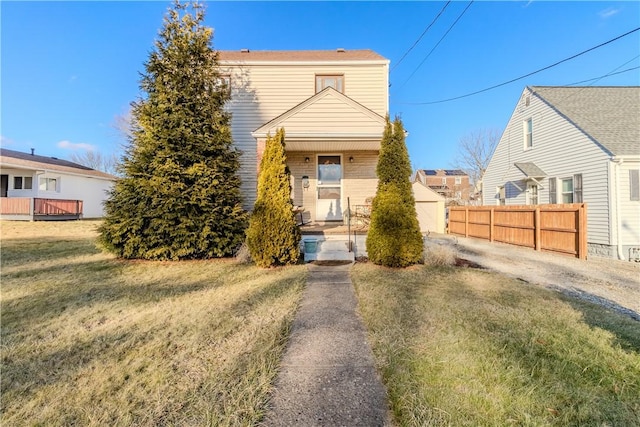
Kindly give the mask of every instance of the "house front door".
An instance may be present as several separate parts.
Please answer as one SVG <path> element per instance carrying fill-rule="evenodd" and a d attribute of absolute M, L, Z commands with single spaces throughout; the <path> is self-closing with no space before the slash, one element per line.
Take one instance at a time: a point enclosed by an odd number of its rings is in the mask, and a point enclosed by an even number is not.
<path fill-rule="evenodd" d="M 317 191 L 316 214 L 316 221 L 342 221 L 342 207 L 341 203 L 342 191 L 342 160 L 340 155 L 319 155 L 317 158 Z"/>

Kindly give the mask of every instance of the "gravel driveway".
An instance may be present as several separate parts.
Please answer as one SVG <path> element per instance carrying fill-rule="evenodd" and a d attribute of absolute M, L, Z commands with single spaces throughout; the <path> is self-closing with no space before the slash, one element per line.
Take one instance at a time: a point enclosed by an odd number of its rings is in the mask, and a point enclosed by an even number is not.
<path fill-rule="evenodd" d="M 484 267 L 527 282 L 537 284 L 597 303 L 624 313 L 640 321 L 640 264 L 604 258 L 592 257 L 587 260 L 580 260 L 575 258 L 499 243 L 490 243 L 483 240 L 446 235 L 432 236 L 427 239 L 433 243 L 455 246 L 459 257 L 476 263 Z"/>

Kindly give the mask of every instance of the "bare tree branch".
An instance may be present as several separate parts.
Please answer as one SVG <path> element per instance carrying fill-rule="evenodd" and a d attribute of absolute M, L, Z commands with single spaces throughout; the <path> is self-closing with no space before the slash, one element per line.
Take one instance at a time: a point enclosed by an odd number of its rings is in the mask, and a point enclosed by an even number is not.
<path fill-rule="evenodd" d="M 117 172 L 118 157 L 114 154 L 104 155 L 98 151 L 90 150 L 71 153 L 69 157 L 72 162 L 97 170 L 115 175 Z"/>
<path fill-rule="evenodd" d="M 501 132 L 497 129 L 480 129 L 470 132 L 467 136 L 462 137 L 458 143 L 458 150 L 454 162 L 455 167 L 462 170 L 469 175 L 471 182 L 475 185 L 481 180 L 490 160 L 494 150 L 501 136 Z"/>

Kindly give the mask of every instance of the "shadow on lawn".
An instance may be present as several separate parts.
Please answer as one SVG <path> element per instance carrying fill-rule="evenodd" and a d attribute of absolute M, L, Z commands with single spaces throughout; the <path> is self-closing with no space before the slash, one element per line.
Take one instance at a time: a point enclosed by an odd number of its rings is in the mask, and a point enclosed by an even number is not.
<path fill-rule="evenodd" d="M 72 238 L 68 237 L 60 238 L 55 238 L 46 237 L 42 238 L 2 239 L 2 267 L 9 267 L 41 261 L 51 261 L 76 256 L 82 256 L 99 254 L 102 251 L 97 247 L 95 239 L 81 238 Z"/>
<path fill-rule="evenodd" d="M 562 294 L 561 298 L 572 307 L 581 313 L 586 324 L 592 327 L 600 328 L 608 331 L 615 336 L 617 342 L 622 348 L 640 353 L 640 314 L 609 300 L 589 293 L 569 291 L 565 289 L 555 289 Z"/>
<path fill-rule="evenodd" d="M 154 317 L 145 317 L 138 323 L 124 327 L 114 324 L 106 331 L 98 331 L 70 340 L 59 340 L 35 351 L 17 356 L 8 356 L 5 351 L 2 359 L 3 373 L 1 380 L 3 394 L 1 400 L 5 409 L 11 401 L 22 401 L 38 394 L 42 388 L 58 383 L 63 383 L 72 388 L 75 381 L 88 381 L 86 375 L 92 376 L 91 372 L 82 371 L 92 365 L 97 373 L 119 361 L 128 361 L 127 365 L 100 379 L 100 386 L 93 391 L 98 396 L 108 396 L 112 404 L 122 398 L 115 396 L 128 384 L 134 383 L 139 388 L 145 389 L 151 387 L 145 379 L 147 364 L 156 377 L 160 375 L 166 383 L 180 382 L 183 374 L 178 364 L 185 360 L 183 354 L 201 346 L 201 351 L 206 353 L 208 345 L 218 345 L 221 339 L 231 339 L 235 333 L 241 333 L 246 318 L 260 306 L 270 306 L 290 290 L 296 281 L 302 284 L 299 272 L 292 271 L 282 277 L 265 281 L 263 286 L 251 287 L 210 316 L 205 316 L 195 324 L 179 322 L 180 307 L 174 308 L 173 314 L 178 314 L 178 321 L 174 326 L 165 322 L 167 313 L 159 313 Z M 146 301 L 155 297 L 176 295 L 176 287 L 181 294 L 211 286 L 201 282 L 192 283 L 187 286 L 161 286 L 152 282 L 118 293 L 103 294 L 105 298 L 127 298 L 138 293 L 143 294 Z M 80 424 L 83 408 L 71 406 L 65 410 L 65 416 L 69 418 L 63 424 Z M 92 291 L 53 300 L 52 305 L 68 303 L 73 304 L 73 298 L 82 298 Z M 251 358 L 256 349 L 249 345 L 238 357 Z M 227 373 L 234 378 L 242 378 L 244 371 Z M 189 301 L 183 301 L 181 307 L 189 307 Z M 13 307 L 11 311 L 27 309 L 24 307 Z M 139 351 L 145 357 L 133 358 Z M 218 330 L 221 324 L 225 325 L 223 333 Z M 16 345 L 16 338 L 9 336 L 11 342 Z M 250 342 L 262 346 L 263 341 Z M 61 408 L 54 405 L 52 411 L 57 411 Z M 59 396 L 52 395 L 51 399 L 59 400 Z M 95 295 L 87 299 L 95 301 Z M 156 393 L 149 388 L 148 394 Z M 192 384 L 194 388 L 202 385 Z M 237 368 L 244 368 L 244 363 Z"/>
<path fill-rule="evenodd" d="M 49 288 L 44 292 L 35 290 L 21 297 L 2 301 L 1 305 L 3 330 L 7 331 L 14 327 L 27 328 L 36 326 L 71 310 L 75 311 L 94 304 L 122 301 L 126 305 L 143 304 L 160 301 L 166 298 L 177 297 L 207 288 L 211 289 L 221 285 L 217 278 L 187 282 L 178 273 L 164 277 L 160 280 L 143 280 L 133 284 L 127 283 L 127 278 L 122 271 L 123 263 L 117 260 L 101 260 L 39 269 L 29 271 L 28 276 L 31 281 L 42 281 L 49 277 L 55 277 L 60 283 L 56 285 L 55 289 Z M 5 280 L 18 277 L 27 276 L 23 271 L 5 276 Z M 87 282 L 77 277 L 87 276 Z"/>

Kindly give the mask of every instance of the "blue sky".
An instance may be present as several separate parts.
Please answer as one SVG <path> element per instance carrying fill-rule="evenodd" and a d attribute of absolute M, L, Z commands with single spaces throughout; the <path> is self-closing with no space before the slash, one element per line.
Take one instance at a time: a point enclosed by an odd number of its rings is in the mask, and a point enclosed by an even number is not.
<path fill-rule="evenodd" d="M 390 115 L 400 115 L 409 133 L 407 144 L 413 165 L 422 168 L 452 168 L 459 139 L 483 127 L 503 130 L 525 85 L 566 85 L 603 76 L 609 73 L 640 66 L 640 31 L 538 74 L 477 95 L 445 103 L 419 104 L 455 97 L 487 88 L 543 68 L 640 27 L 640 2 L 554 2 L 550 1 L 474 2 L 428 58 L 428 54 L 467 7 L 469 1 L 453 1 L 410 53 L 396 66 L 403 54 L 411 47 L 444 6 L 446 2 L 207 2 L 207 24 L 215 29 L 214 49 L 288 50 L 293 49 L 371 49 L 391 60 Z M 122 141 L 112 126 L 116 116 L 126 113 L 129 103 L 139 96 L 138 80 L 170 2 L 4 2 L 0 2 L 1 30 L 1 112 L 0 133 L 3 147 L 27 152 L 33 147 L 38 154 L 67 158 L 73 150 L 97 149 L 104 153 L 115 152 Z M 640 85 L 640 69 L 600 79 L 596 85 Z"/>

